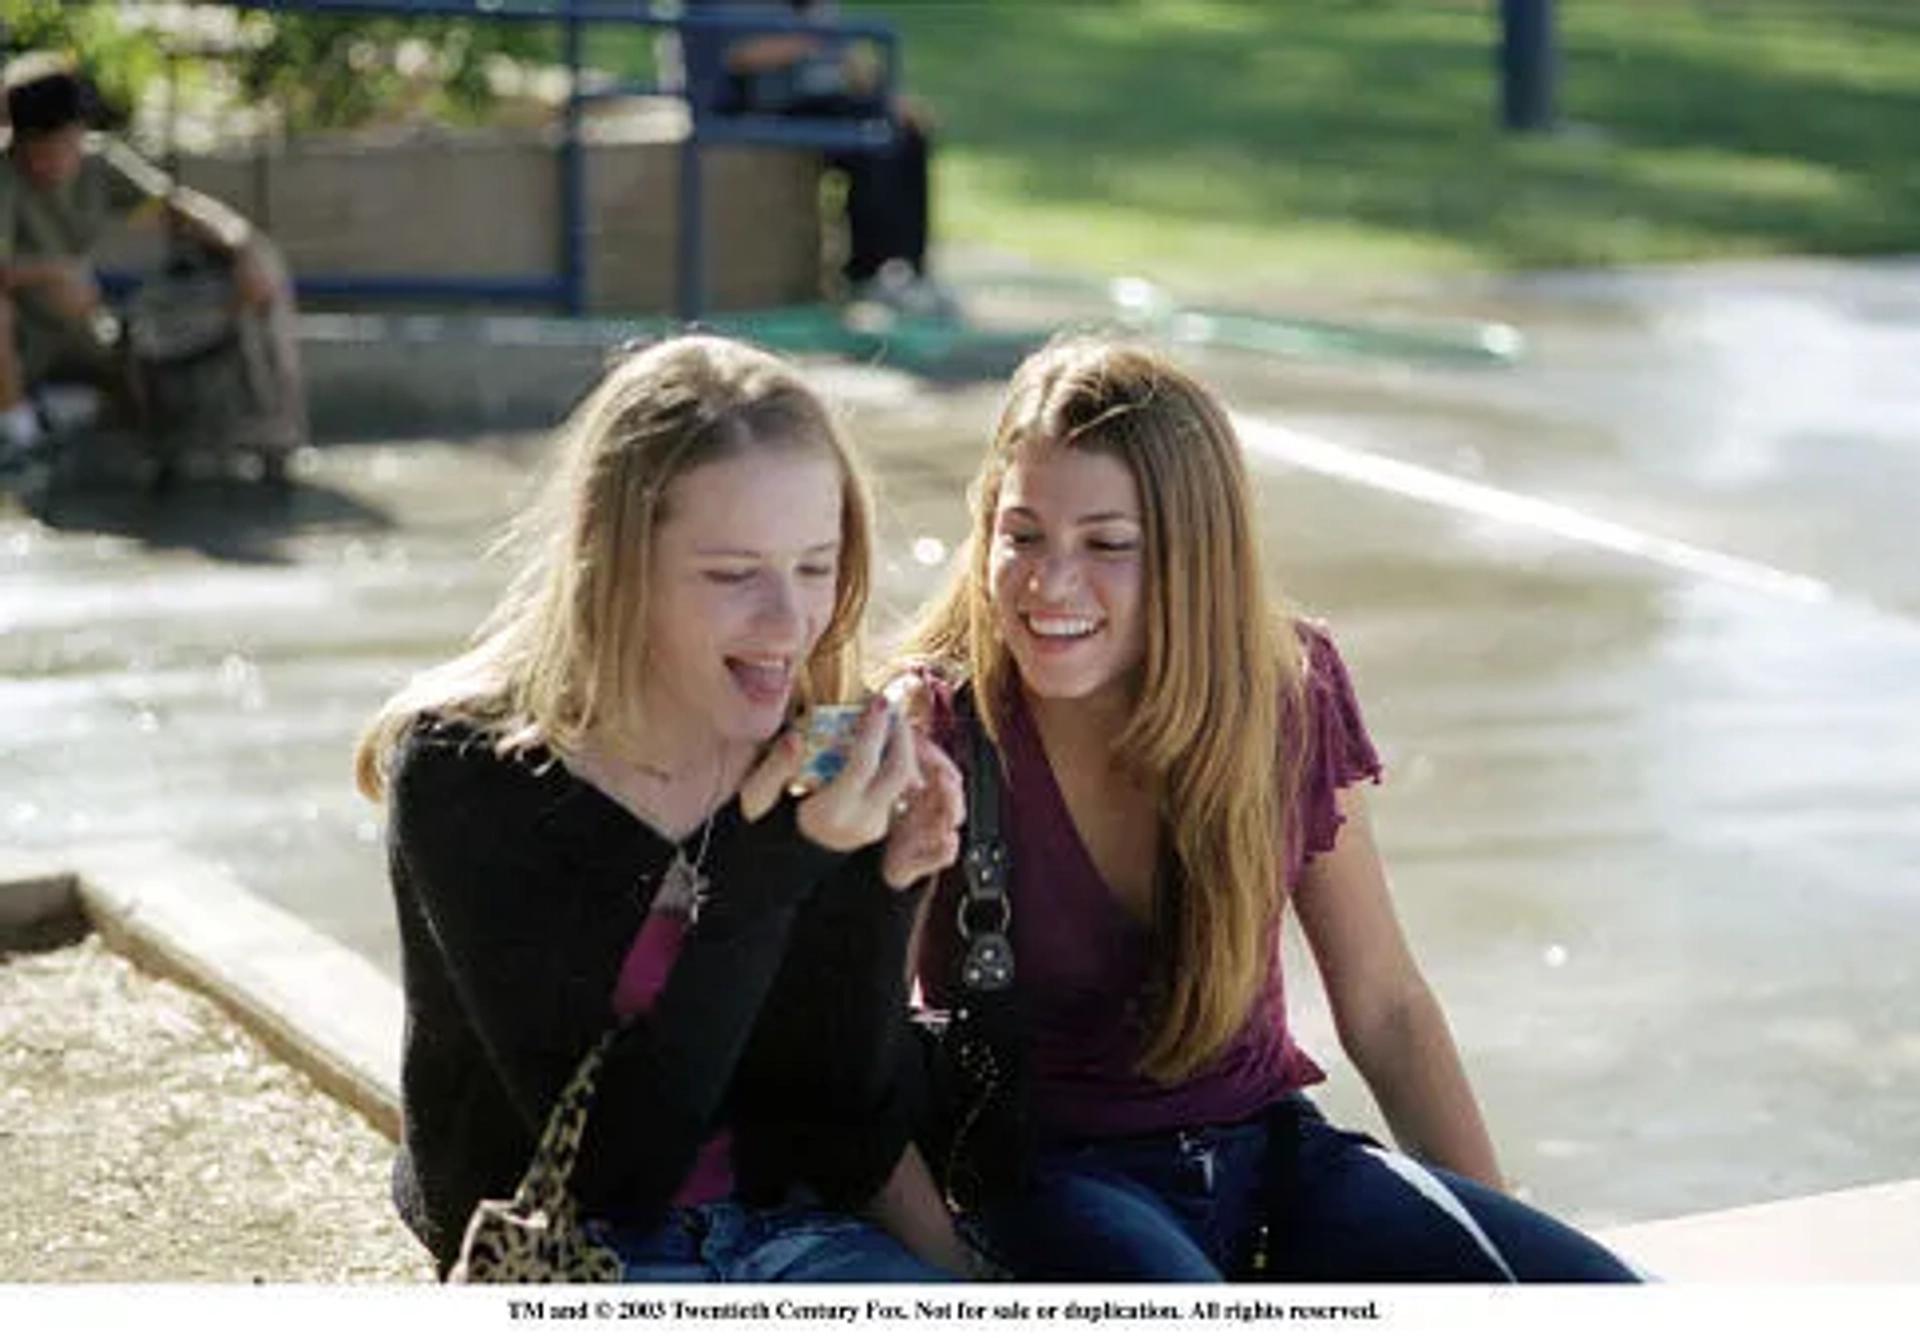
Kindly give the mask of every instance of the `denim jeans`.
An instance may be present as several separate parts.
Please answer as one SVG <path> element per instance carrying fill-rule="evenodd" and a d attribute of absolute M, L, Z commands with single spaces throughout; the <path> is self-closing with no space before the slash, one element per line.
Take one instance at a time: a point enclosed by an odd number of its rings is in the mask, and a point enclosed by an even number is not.
<path fill-rule="evenodd" d="M 1332 1128 L 1310 1101 L 1296 1094 L 1283 1109 L 1293 1120 L 1256 1121 L 1054 1147 L 1041 1153 L 1027 1191 L 987 1206 L 978 1223 L 991 1250 L 1023 1281 L 1217 1281 L 1242 1278 L 1263 1234 L 1268 1280 L 1309 1282 L 1629 1282 L 1642 1276 L 1582 1233 L 1510 1197 L 1380 1146 L 1369 1137 Z M 1282 1142 L 1269 1137 L 1275 1127 L 1289 1133 Z"/>
<path fill-rule="evenodd" d="M 953 1281 L 952 1276 L 920 1260 L 882 1228 L 851 1215 L 812 1207 L 757 1209 L 729 1201 L 670 1209 L 665 1223 L 639 1229 L 600 1221 L 587 1223 L 587 1230 L 624 1260 L 626 1282 L 669 1283 L 737 1282 L 742 1283 L 929 1283 Z"/>

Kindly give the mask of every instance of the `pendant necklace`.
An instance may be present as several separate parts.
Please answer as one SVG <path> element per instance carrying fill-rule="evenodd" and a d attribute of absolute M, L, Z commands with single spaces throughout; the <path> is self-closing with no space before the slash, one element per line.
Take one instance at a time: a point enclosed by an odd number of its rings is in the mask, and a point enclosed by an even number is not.
<path fill-rule="evenodd" d="M 675 846 L 674 856 L 664 875 L 651 908 L 653 912 L 680 912 L 689 924 L 697 923 L 711 884 L 703 869 L 714 818 L 711 812 L 703 825 L 698 854 L 690 861 L 684 844 Z"/>
<path fill-rule="evenodd" d="M 720 768 L 716 767 L 715 793 L 710 797 L 710 807 L 702 826 L 697 854 L 689 861 L 685 840 L 675 844 L 673 858 L 663 875 L 650 912 L 676 912 L 683 915 L 689 926 L 697 923 L 712 881 L 703 872 L 717 811 Z"/>

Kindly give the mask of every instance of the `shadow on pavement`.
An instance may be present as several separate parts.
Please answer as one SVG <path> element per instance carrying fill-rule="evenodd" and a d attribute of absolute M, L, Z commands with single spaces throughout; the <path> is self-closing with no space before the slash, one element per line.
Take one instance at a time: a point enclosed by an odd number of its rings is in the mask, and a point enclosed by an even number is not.
<path fill-rule="evenodd" d="M 135 540 L 150 550 L 190 550 L 219 561 L 256 565 L 289 565 L 295 560 L 286 543 L 304 532 L 383 532 L 395 527 L 391 515 L 361 498 L 319 482 L 295 478 L 272 484 L 233 476 L 189 477 L 161 492 L 120 481 L 86 480 L 59 483 L 26 502 L 27 511 L 52 530 L 118 535 Z"/>

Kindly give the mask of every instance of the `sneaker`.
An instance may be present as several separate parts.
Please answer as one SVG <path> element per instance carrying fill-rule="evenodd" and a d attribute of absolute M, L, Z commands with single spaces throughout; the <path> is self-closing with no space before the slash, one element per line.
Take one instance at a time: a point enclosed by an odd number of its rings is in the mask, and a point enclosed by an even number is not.
<path fill-rule="evenodd" d="M 896 326 L 900 311 L 892 302 L 883 299 L 878 282 L 870 280 L 854 285 L 847 297 L 841 312 L 841 318 L 846 328 L 857 333 L 873 336 L 884 336 Z"/>
<path fill-rule="evenodd" d="M 898 315 L 946 321 L 958 320 L 960 306 L 950 293 L 930 278 L 915 274 L 904 264 L 889 263 L 878 274 L 853 286 L 849 301 L 850 306 L 876 306 Z"/>
<path fill-rule="evenodd" d="M 950 291 L 930 278 L 920 275 L 909 282 L 901 297 L 904 310 L 915 316 L 952 323 L 961 320 L 960 304 Z"/>
<path fill-rule="evenodd" d="M 56 435 L 92 427 L 100 420 L 105 398 L 92 386 L 72 384 L 53 384 L 41 387 L 33 396 L 33 402 L 41 420 L 48 431 Z"/>
<path fill-rule="evenodd" d="M 31 449 L 39 443 L 45 432 L 39 413 L 30 400 L 24 400 L 14 406 L 0 412 L 0 446 L 15 451 Z"/>
<path fill-rule="evenodd" d="M 47 450 L 47 434 L 41 425 L 37 414 L 28 406 L 23 405 L 24 413 L 14 411 L 0 417 L 0 473 L 17 471 L 44 458 Z"/>

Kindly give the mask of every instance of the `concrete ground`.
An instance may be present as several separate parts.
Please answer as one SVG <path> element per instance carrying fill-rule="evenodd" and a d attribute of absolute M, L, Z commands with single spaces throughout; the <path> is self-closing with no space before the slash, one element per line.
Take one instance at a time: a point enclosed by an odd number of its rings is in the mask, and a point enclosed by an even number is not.
<path fill-rule="evenodd" d="M 1920 266 L 1786 266 L 1525 281 L 1375 296 L 1368 315 L 1498 318 L 1528 338 L 1514 368 L 1288 361 L 1185 349 L 1232 400 L 1254 461 L 1275 577 L 1340 635 L 1393 776 L 1375 804 L 1404 917 L 1459 1032 L 1512 1176 L 1540 1203 L 1597 1228 L 1909 1179 L 1920 1171 L 1920 959 L 1910 949 L 1920 900 L 1920 579 L 1903 556 L 1920 489 Z M 0 841 L 29 856 L 132 840 L 189 852 L 390 974 L 395 950 L 378 849 L 379 815 L 352 795 L 345 776 L 354 730 L 406 673 L 458 647 L 501 580 L 485 546 L 529 486 L 545 446 L 526 420 L 558 413 L 592 371 L 595 332 L 495 340 L 388 329 L 314 344 L 316 390 L 391 427 L 439 405 L 497 425 L 493 434 L 343 439 L 300 461 L 287 497 L 206 479 L 157 504 L 110 480 L 0 521 Z M 831 365 L 818 374 L 844 404 L 881 487 L 881 622 L 925 595 L 962 528 L 962 491 L 996 407 L 992 383 L 930 383 L 879 369 Z M 1300 1031 L 1336 1072 L 1324 1100 L 1339 1117 L 1373 1122 L 1296 954 Z"/>

